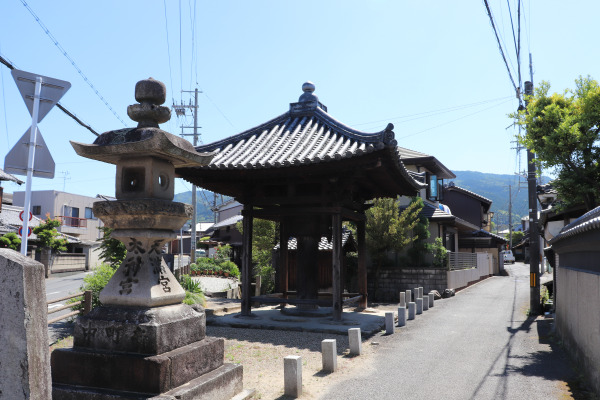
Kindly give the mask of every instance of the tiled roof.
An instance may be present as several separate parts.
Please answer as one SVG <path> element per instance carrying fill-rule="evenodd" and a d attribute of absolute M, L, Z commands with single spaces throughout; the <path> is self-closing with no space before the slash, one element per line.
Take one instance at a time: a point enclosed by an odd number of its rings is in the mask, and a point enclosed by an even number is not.
<path fill-rule="evenodd" d="M 440 208 L 425 202 L 422 210 L 418 215 L 423 216 L 431 220 L 453 220 L 456 218 L 452 214 L 448 213 Z"/>
<path fill-rule="evenodd" d="M 489 199 L 482 196 L 478 194 L 461 187 L 454 185 L 452 181 L 452 184 L 450 184 L 444 189 L 451 191 L 453 190 L 459 192 L 466 194 L 491 206 L 492 202 L 493 201 Z"/>
<path fill-rule="evenodd" d="M 503 237 L 487 231 L 482 229 L 474 232 L 473 233 L 474 237 L 475 236 L 483 237 L 488 236 L 497 240 L 497 241 L 508 242 L 508 240 L 507 239 Z"/>
<path fill-rule="evenodd" d="M 397 147 L 398 154 L 405 165 L 413 165 L 426 168 L 432 173 L 437 175 L 441 179 L 451 179 L 456 178 L 455 174 L 436 158 L 434 156 L 401 147 Z"/>
<path fill-rule="evenodd" d="M 551 245 L 561 240 L 590 231 L 595 230 L 600 230 L 600 206 L 583 215 L 579 218 L 564 227 L 557 236 L 550 240 Z"/>
<path fill-rule="evenodd" d="M 395 145 L 393 125 L 389 124 L 385 130 L 377 133 L 366 133 L 355 130 L 336 120 L 320 108 L 312 109 L 312 115 L 295 114 L 290 111 L 264 124 L 226 139 L 207 145 L 196 147 L 197 152 L 216 152 L 215 156 L 206 168 L 215 169 L 249 169 L 272 168 L 315 164 L 332 160 L 341 160 Z"/>
<path fill-rule="evenodd" d="M 318 251 L 329 251 L 333 250 L 333 246 L 332 241 L 329 241 L 324 235 L 320 241 L 318 245 Z M 349 240 L 351 240 L 351 245 L 355 247 L 354 239 L 350 230 L 344 229 L 342 232 L 342 247 L 346 246 Z M 290 237 L 288 241 L 288 250 L 297 250 L 297 239 L 294 237 Z M 280 246 L 279 242 L 274 248 L 274 250 L 279 250 Z"/>
<path fill-rule="evenodd" d="M 12 175 L 7 173 L 1 169 L 0 170 L 0 181 L 6 180 L 4 181 L 10 181 L 20 184 L 25 183 Z"/>
<path fill-rule="evenodd" d="M 19 218 L 19 214 L 23 211 L 23 207 L 12 206 L 8 205 L 3 205 L 0 214 L 0 232 L 7 227 L 11 227 L 15 229 L 9 231 L 18 232 L 19 227 L 21 227 L 23 223 Z M 33 228 L 39 225 L 43 222 L 40 218 L 33 216 L 28 225 L 29 227 Z M 80 240 L 72 236 L 59 232 L 60 236 L 65 238 L 70 243 L 80 243 Z M 33 233 L 29 236 L 29 240 L 37 240 L 37 236 Z"/>
<path fill-rule="evenodd" d="M 213 229 L 217 229 L 222 227 L 234 225 L 239 221 L 243 219 L 243 215 L 236 215 L 216 223 L 210 228 Z"/>

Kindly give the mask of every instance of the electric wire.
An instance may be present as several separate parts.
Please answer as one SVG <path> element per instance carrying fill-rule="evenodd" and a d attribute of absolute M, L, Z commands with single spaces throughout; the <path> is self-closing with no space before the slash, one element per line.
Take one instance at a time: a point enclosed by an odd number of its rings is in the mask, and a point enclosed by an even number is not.
<path fill-rule="evenodd" d="M 172 72 L 171 59 L 170 46 L 169 35 L 168 26 L 167 9 L 166 0 L 163 0 L 164 10 L 165 24 L 165 28 L 167 45 L 169 73 L 170 85 L 172 100 L 174 104 L 173 85 Z"/>
<path fill-rule="evenodd" d="M 500 52 L 508 72 L 509 77 L 517 94 L 519 90 L 516 84 L 509 66 L 503 49 L 501 43 L 500 39 L 498 35 L 493 16 L 487 0 L 483 0 L 488 15 L 497 41 Z"/>
<path fill-rule="evenodd" d="M 512 95 L 511 98 L 501 103 L 492 106 L 463 116 L 443 123 L 411 134 L 400 137 L 397 139 L 402 139 L 410 137 L 435 129 L 466 118 L 471 116 L 505 104 L 510 101 L 512 101 Z"/>
<path fill-rule="evenodd" d="M 182 51 L 182 17 L 181 4 L 181 0 L 179 0 L 179 53 L 180 75 L 180 85 L 182 91 L 183 89 L 183 72 Z M 182 96 L 181 99 L 182 101 Z"/>
<path fill-rule="evenodd" d="M 92 83 L 75 62 L 49 30 L 41 20 L 26 2 L 25 0 L 21 0 L 22 3 L 27 9 L 34 18 L 38 24 L 54 44 L 59 50 L 67 59 L 83 79 L 118 120 L 125 126 L 127 126 L 123 120 L 109 104 L 106 99 L 102 96 L 98 90 Z"/>
<path fill-rule="evenodd" d="M 4 81 L 4 72 L 3 68 L 0 72 L 2 87 L 3 111 L 4 110 L 5 129 L 7 142 L 7 148 L 11 148 L 10 143 L 8 127 L 8 120 L 6 108 L 5 84 Z"/>
<path fill-rule="evenodd" d="M 237 129 L 235 126 L 223 112 L 206 93 L 204 90 L 202 92 L 215 108 L 232 127 L 237 130 Z"/>
<path fill-rule="evenodd" d="M 99 136 L 99 134 L 87 124 L 82 121 L 74 114 L 68 110 L 67 109 L 59 103 L 61 102 L 55 104 L 60 109 L 66 114 L 77 122 L 78 124 L 87 129 L 92 133 L 97 136 Z M 12 70 L 16 67 L 10 62 L 4 58 L 0 55 L 0 63 L 4 64 L 7 67 Z"/>
<path fill-rule="evenodd" d="M 405 121 L 401 121 L 396 123 L 403 123 L 413 121 L 418 119 L 427 118 L 438 115 L 450 112 L 457 111 L 467 108 L 473 107 L 489 103 L 503 100 L 512 99 L 514 96 L 506 96 L 503 97 L 487 100 L 472 103 L 445 108 L 428 111 L 412 114 L 387 118 L 382 119 L 368 122 L 352 124 L 352 126 L 359 126 L 378 123 L 384 122 L 395 121 L 403 119 L 407 119 Z"/>

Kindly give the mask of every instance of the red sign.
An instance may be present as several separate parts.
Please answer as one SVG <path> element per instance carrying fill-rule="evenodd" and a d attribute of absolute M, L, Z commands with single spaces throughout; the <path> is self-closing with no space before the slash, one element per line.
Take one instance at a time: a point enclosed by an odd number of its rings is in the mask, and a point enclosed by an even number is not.
<path fill-rule="evenodd" d="M 22 222 L 23 220 L 23 218 L 24 210 L 20 212 L 19 217 Z M 32 219 L 32 214 L 33 213 L 29 212 L 29 221 L 33 220 Z"/>

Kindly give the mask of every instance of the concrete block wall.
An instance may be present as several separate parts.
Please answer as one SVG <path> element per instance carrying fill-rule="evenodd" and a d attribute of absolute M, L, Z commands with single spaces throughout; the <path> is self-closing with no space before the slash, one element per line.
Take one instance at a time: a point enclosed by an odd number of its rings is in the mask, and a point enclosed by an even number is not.
<path fill-rule="evenodd" d="M 447 283 L 447 272 L 445 269 L 427 268 L 416 268 L 404 267 L 402 268 L 382 268 L 380 272 L 379 282 L 377 290 L 377 297 L 373 298 L 375 291 L 375 276 L 373 272 L 368 273 L 368 291 L 370 300 L 395 302 L 399 302 L 399 292 L 419 287 L 423 287 L 423 292 L 427 293 L 432 290 L 436 290 L 440 292 L 449 287 Z"/>

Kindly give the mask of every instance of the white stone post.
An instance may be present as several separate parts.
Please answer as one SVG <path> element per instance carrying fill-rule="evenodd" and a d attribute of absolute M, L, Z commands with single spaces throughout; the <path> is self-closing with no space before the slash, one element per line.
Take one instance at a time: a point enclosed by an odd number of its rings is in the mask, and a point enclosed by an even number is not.
<path fill-rule="evenodd" d="M 406 296 L 404 297 L 406 297 L 406 301 L 407 303 L 412 301 L 412 294 L 411 290 L 406 290 L 405 292 Z"/>
<path fill-rule="evenodd" d="M 360 328 L 350 328 L 348 331 L 349 343 L 350 351 L 350 355 L 357 356 L 361 354 L 362 350 L 361 332 Z"/>
<path fill-rule="evenodd" d="M 402 306 L 400 307 L 398 307 L 398 327 L 402 327 L 406 325 L 406 307 Z"/>
<path fill-rule="evenodd" d="M 409 302 L 408 305 L 408 320 L 413 320 L 415 319 L 416 309 L 416 303 L 414 302 Z"/>
<path fill-rule="evenodd" d="M 419 298 L 423 298 L 423 287 L 420 287 L 418 288 L 419 292 Z"/>
<path fill-rule="evenodd" d="M 323 371 L 330 372 L 335 372 L 337 369 L 337 348 L 335 339 L 326 339 L 321 342 L 322 356 L 322 367 Z"/>
<path fill-rule="evenodd" d="M 394 332 L 394 313 L 392 312 L 386 312 L 385 315 L 385 320 L 386 334 L 393 334 Z"/>
<path fill-rule="evenodd" d="M 429 307 L 434 307 L 434 303 L 435 297 L 434 293 L 430 292 L 428 295 L 429 299 Z"/>
<path fill-rule="evenodd" d="M 416 314 L 418 315 L 422 314 L 423 310 L 423 298 L 417 298 L 416 301 Z"/>
<path fill-rule="evenodd" d="M 400 292 L 399 295 L 399 306 L 402 307 L 406 307 L 406 296 L 405 292 Z"/>
<path fill-rule="evenodd" d="M 302 396 L 302 358 L 299 356 L 286 356 L 284 359 L 284 395 L 294 397 L 296 398 Z"/>
<path fill-rule="evenodd" d="M 422 299 L 423 309 L 423 311 L 427 311 L 429 308 L 429 298 L 428 296 L 424 296 Z"/>
<path fill-rule="evenodd" d="M 420 298 L 419 295 L 420 291 L 419 293 L 419 288 L 417 287 L 413 289 L 414 296 L 414 300 L 416 303 L 416 299 L 419 298 Z"/>

